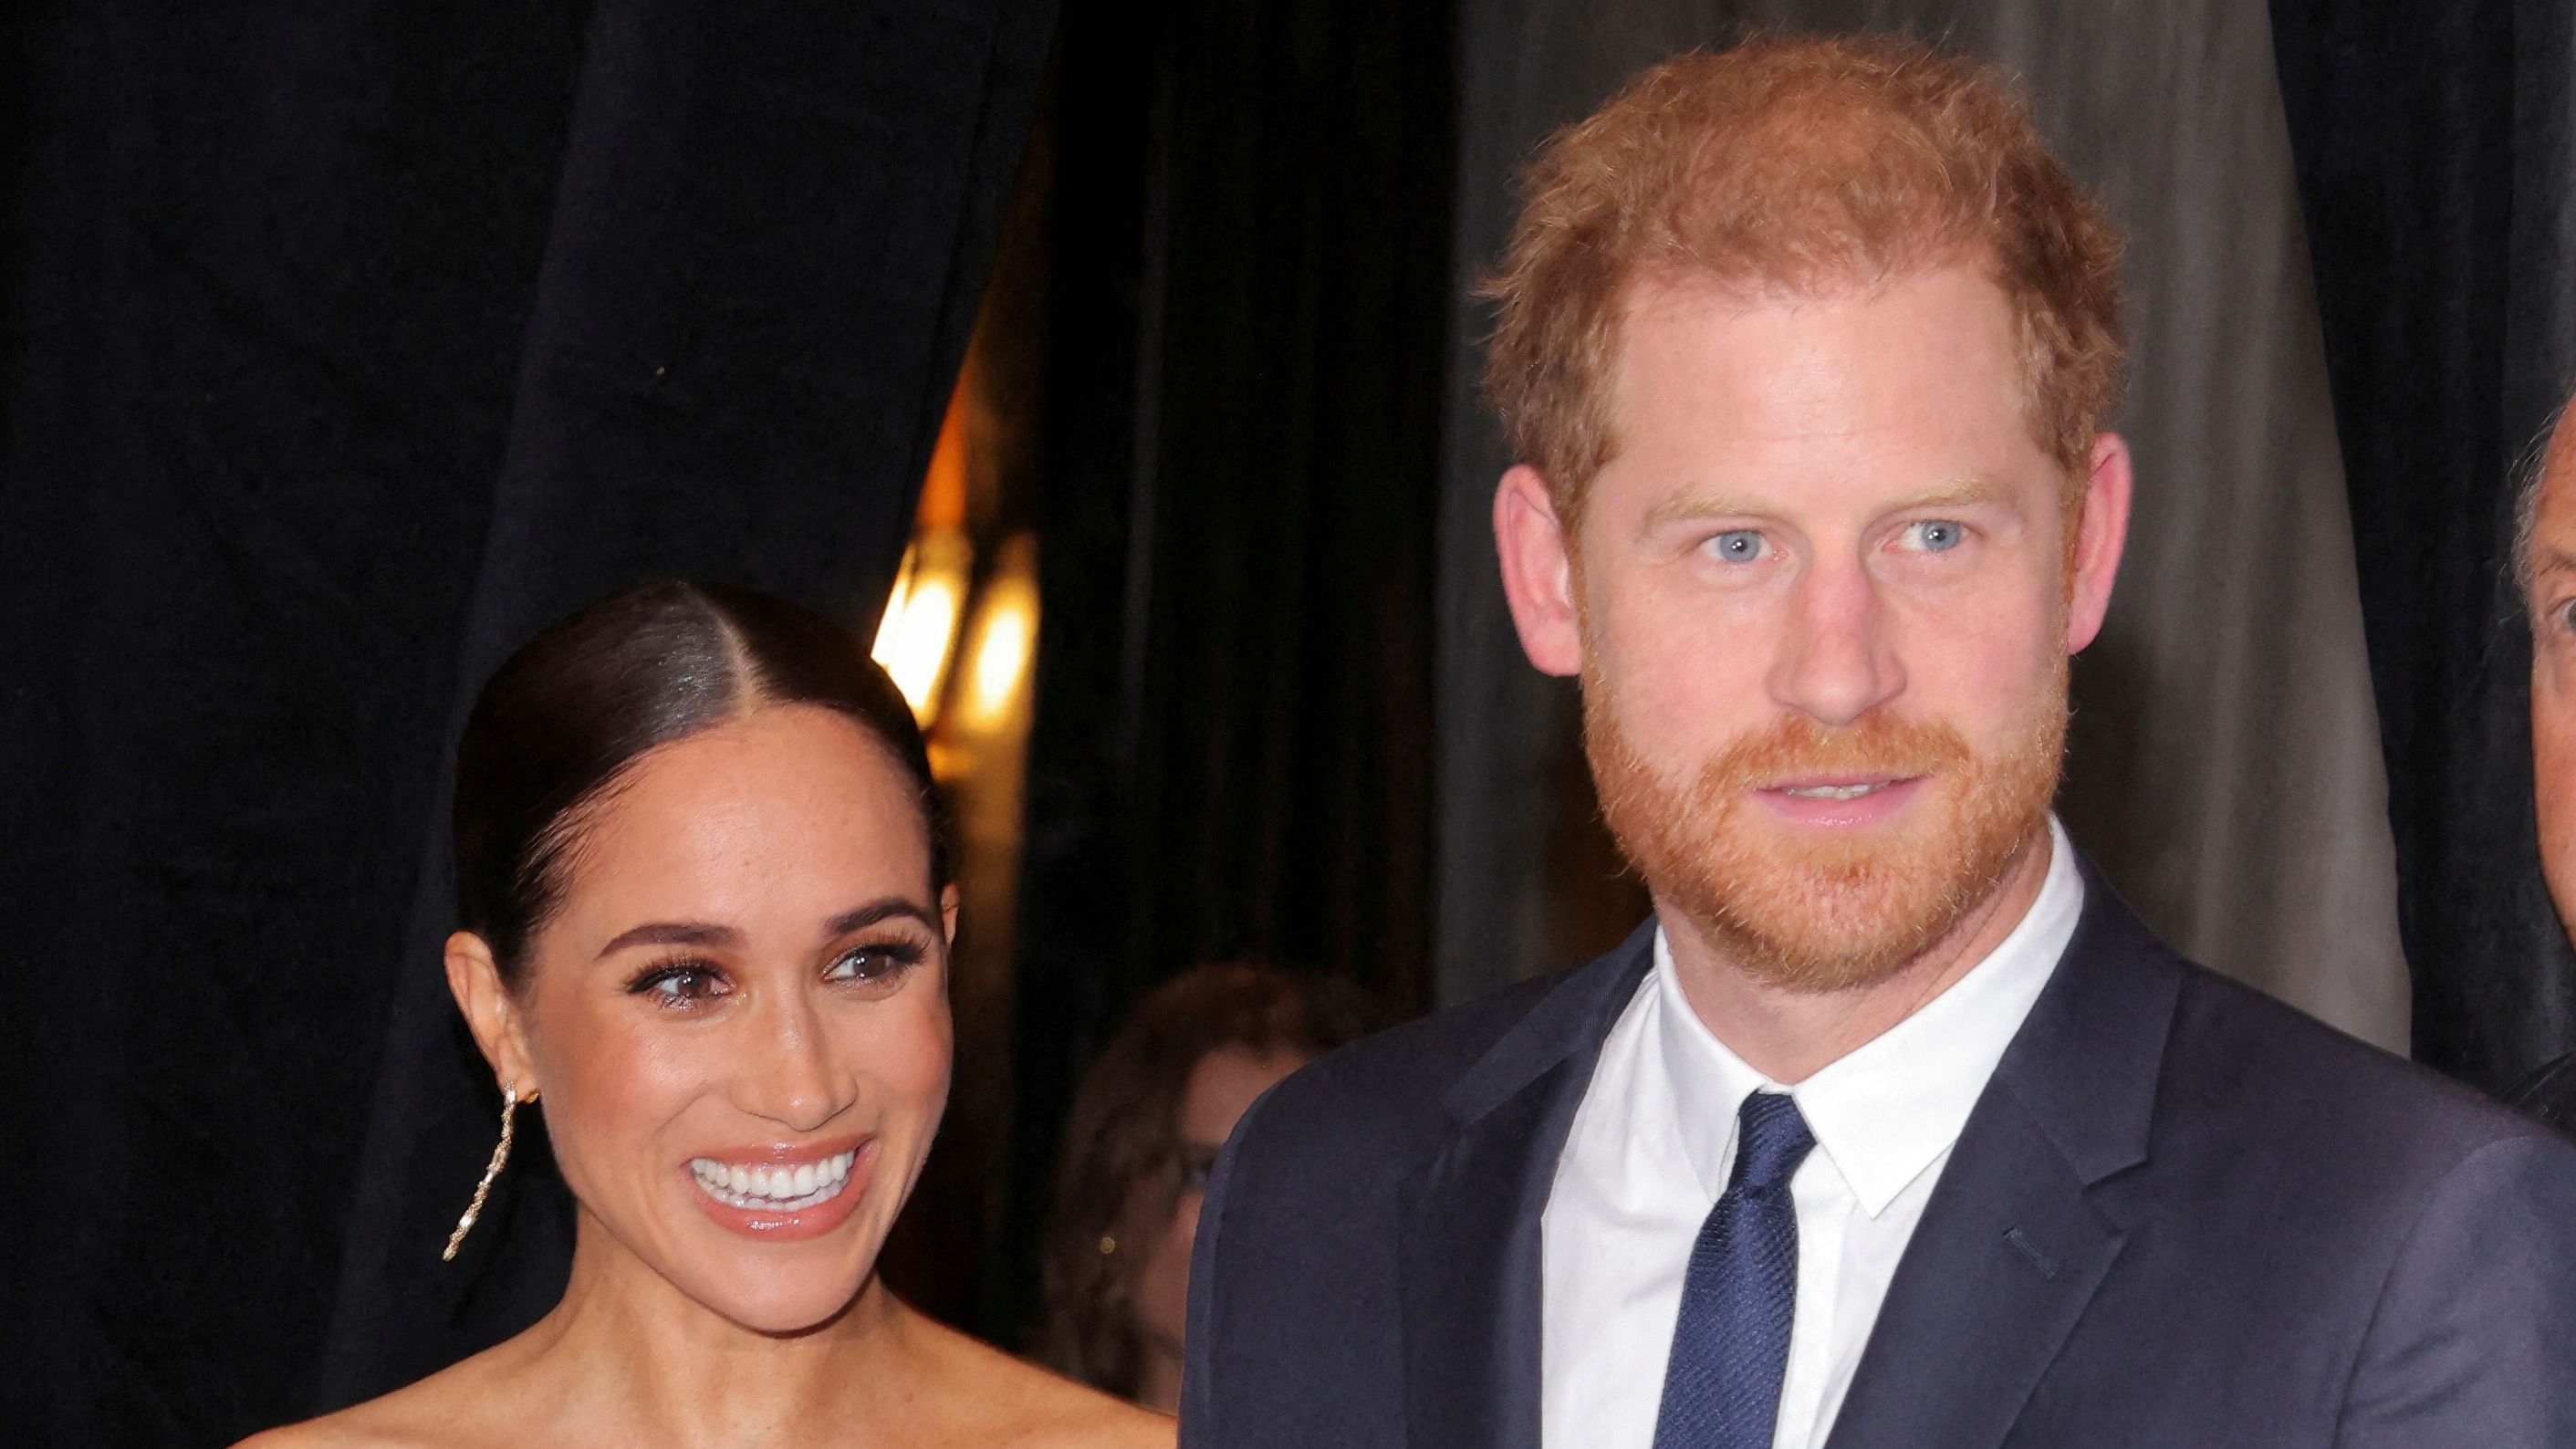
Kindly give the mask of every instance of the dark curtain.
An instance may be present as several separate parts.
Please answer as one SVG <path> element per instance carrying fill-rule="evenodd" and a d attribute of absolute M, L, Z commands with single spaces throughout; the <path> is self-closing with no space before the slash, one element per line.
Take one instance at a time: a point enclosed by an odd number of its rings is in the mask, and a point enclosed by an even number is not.
<path fill-rule="evenodd" d="M 518 1327 L 561 1282 L 563 1213 L 533 1152 L 457 1265 L 436 1256 L 490 1145 L 498 1104 L 447 1003 L 435 962 L 449 920 L 443 778 L 451 735 L 485 671 L 540 622 L 639 577 L 675 573 L 747 581 L 869 624 L 896 562 L 1014 169 L 1054 15 L 1048 0 L 928 0 L 910 5 L 376 4 L 16 6 L 6 35 L 5 463 L 0 465 L 0 814 L 4 959 L 18 994 L 6 1087 L 28 1170 L 10 1174 L 9 1438 L 34 1443 L 210 1443 L 383 1389 Z"/>
<path fill-rule="evenodd" d="M 2400 874 L 2400 922 L 2413 979 L 2415 1055 L 2428 1063 L 2493 1088 L 2576 1045 L 2576 967 L 2539 877 L 2531 802 L 2527 635 L 2510 582 L 2509 551 L 2517 465 L 2568 387 L 2576 359 L 2576 127 L 2576 18 L 2557 0 L 2272 0 L 2275 43 L 2303 200 L 2349 492 Z"/>
<path fill-rule="evenodd" d="M 1080 1069 L 1138 992 L 1191 963 L 1248 954 L 1357 979 L 1401 1011 L 1428 1004 L 1431 579 L 1454 100 L 1448 7 L 1341 0 L 1245 0 L 1241 4 L 1071 8 L 1062 33 L 1051 351 L 1043 465 L 1042 622 L 1022 893 L 1017 1142 L 1010 1281 L 1026 1292 L 1055 1140 Z"/>

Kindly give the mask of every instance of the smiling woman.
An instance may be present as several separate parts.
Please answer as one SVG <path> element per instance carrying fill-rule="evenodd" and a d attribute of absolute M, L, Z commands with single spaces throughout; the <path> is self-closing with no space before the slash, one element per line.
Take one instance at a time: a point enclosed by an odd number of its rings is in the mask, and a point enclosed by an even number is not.
<path fill-rule="evenodd" d="M 735 589 L 664 582 L 618 596 L 543 631 L 498 671 L 479 698 L 460 747 L 456 812 L 460 922 L 445 951 L 449 986 L 505 1094 L 504 1142 L 483 1185 L 505 1166 L 511 1115 L 542 1100 L 554 1152 L 579 1209 L 573 1274 L 561 1304 L 524 1334 L 396 1393 L 255 1444 L 520 1444 L 530 1442 L 1168 1445 L 1169 1425 L 941 1328 L 896 1299 L 877 1278 L 877 1255 L 929 1152 L 948 1094 L 952 1041 L 946 979 L 957 910 L 924 743 L 901 696 L 847 634 L 806 610 Z M 469 1234 L 483 1198 L 479 1186 L 456 1235 Z"/>

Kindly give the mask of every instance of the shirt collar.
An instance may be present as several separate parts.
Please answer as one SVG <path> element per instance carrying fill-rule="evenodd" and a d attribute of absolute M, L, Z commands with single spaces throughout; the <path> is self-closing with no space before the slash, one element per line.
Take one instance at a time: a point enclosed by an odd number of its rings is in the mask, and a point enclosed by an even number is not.
<path fill-rule="evenodd" d="M 2080 918 L 2085 888 L 2071 844 L 2053 813 L 2049 820 L 2050 862 L 2041 890 L 2022 919 L 1990 955 L 1896 1026 L 1790 1088 L 1766 1078 L 1711 1033 L 1686 1001 L 1661 927 L 1654 939 L 1655 1043 L 1674 1088 L 1683 1142 L 1700 1182 L 1712 1198 L 1722 1192 L 1731 1166 L 1737 1113 L 1744 1097 L 1757 1089 L 1789 1092 L 1816 1142 L 1848 1183 L 1863 1210 L 1874 1218 L 1954 1144 L 1998 1062 L 2056 968 Z"/>

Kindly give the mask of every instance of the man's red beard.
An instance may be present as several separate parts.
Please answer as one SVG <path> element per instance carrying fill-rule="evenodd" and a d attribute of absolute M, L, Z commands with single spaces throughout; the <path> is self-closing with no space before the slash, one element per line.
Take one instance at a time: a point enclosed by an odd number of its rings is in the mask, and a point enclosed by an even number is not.
<path fill-rule="evenodd" d="M 2040 835 L 2059 778 L 2068 719 L 2062 659 L 2054 685 L 2044 687 L 2034 716 L 2000 754 L 1982 759 L 1945 723 L 1908 721 L 1875 712 L 1847 727 L 1829 730 L 1798 714 L 1728 746 L 1686 786 L 1666 781 L 1628 744 L 1602 681 L 1587 671 L 1583 691 L 1586 750 L 1606 820 L 1620 847 L 1664 909 L 1679 913 L 1758 981 L 1796 991 L 1827 992 L 1878 984 L 1935 945 L 1999 889 L 2021 851 Z M 1753 792 L 1784 781 L 1917 779 L 1923 792 L 1896 822 L 1839 837 L 1801 830 L 1762 807 Z"/>

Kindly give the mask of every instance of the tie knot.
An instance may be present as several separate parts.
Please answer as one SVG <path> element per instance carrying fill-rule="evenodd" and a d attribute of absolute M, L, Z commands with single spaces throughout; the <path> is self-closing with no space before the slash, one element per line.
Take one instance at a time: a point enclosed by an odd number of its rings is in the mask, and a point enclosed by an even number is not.
<path fill-rule="evenodd" d="M 1737 1150 L 1728 1189 L 1764 1189 L 1785 1186 L 1815 1143 L 1792 1098 L 1782 1093 L 1756 1092 L 1747 1096 L 1740 1109 Z"/>

